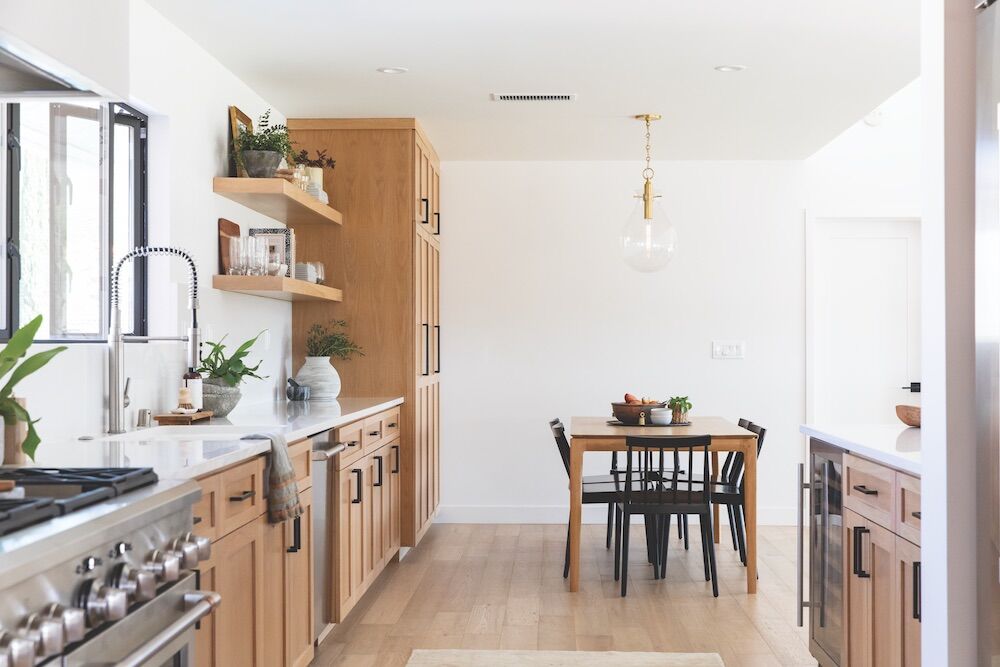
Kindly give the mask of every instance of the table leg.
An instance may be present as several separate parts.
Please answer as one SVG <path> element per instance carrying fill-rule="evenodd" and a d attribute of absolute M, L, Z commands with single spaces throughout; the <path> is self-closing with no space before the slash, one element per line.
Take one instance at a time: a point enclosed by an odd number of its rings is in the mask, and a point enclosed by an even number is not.
<path fill-rule="evenodd" d="M 744 468 L 745 516 L 747 568 L 747 594 L 757 593 L 757 445 L 755 440 L 747 440 L 745 444 Z"/>
<path fill-rule="evenodd" d="M 570 455 L 570 527 L 569 531 L 570 553 L 570 571 L 569 575 L 570 591 L 575 592 L 579 590 L 581 530 L 582 512 L 582 473 L 584 448 L 581 442 L 575 442 L 571 440 Z"/>
<path fill-rule="evenodd" d="M 718 504 L 713 504 L 713 519 L 714 541 L 716 544 L 720 544 L 720 508 Z M 711 475 L 713 483 L 719 481 L 719 456 L 717 451 L 711 451 Z"/>

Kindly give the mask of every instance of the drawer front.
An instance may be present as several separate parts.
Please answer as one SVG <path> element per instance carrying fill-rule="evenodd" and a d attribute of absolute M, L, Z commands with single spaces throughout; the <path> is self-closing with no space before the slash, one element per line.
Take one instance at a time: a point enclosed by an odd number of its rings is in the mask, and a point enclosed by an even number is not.
<path fill-rule="evenodd" d="M 894 495 L 895 471 L 884 466 L 846 453 L 844 459 L 845 494 L 844 506 L 890 530 L 894 527 Z"/>
<path fill-rule="evenodd" d="M 263 457 L 259 457 L 219 473 L 220 483 L 220 537 L 242 526 L 261 515 L 266 509 L 266 500 L 263 493 L 263 478 L 264 466 Z"/>
<path fill-rule="evenodd" d="M 193 532 L 197 535 L 209 538 L 213 541 L 219 537 L 219 518 L 218 513 L 220 492 L 219 475 L 213 475 L 197 481 L 202 490 L 202 497 L 193 507 Z"/>
<path fill-rule="evenodd" d="M 903 473 L 896 473 L 895 497 L 896 507 L 895 511 L 896 523 L 894 529 L 897 534 L 915 544 L 920 546 L 921 516 L 921 504 L 920 479 Z"/>
<path fill-rule="evenodd" d="M 388 442 L 396 438 L 400 432 L 400 409 L 397 407 L 383 413 L 382 421 L 383 441 Z"/>
<path fill-rule="evenodd" d="M 362 439 L 363 423 L 359 421 L 335 429 L 334 436 L 335 443 L 342 443 L 346 445 L 346 450 L 337 456 L 338 464 L 338 469 L 342 469 L 353 463 L 363 455 L 363 446 Z"/>
<path fill-rule="evenodd" d="M 311 487 L 312 483 L 312 464 L 311 455 L 313 443 L 311 439 L 306 439 L 289 445 L 289 454 L 292 465 L 295 471 L 295 478 L 300 491 Z"/>
<path fill-rule="evenodd" d="M 383 440 L 383 414 L 381 413 L 365 419 L 363 426 L 362 437 L 363 444 L 366 454 L 375 450 Z"/>

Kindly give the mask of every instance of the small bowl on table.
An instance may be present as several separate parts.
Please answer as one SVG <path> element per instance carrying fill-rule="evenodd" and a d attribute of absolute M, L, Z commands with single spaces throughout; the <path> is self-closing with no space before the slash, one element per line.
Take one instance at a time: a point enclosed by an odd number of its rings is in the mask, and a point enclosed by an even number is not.
<path fill-rule="evenodd" d="M 666 407 L 665 402 L 647 404 L 616 402 L 612 402 L 612 409 L 614 417 L 623 424 L 628 425 L 638 425 L 642 413 L 646 414 L 646 424 L 652 424 L 651 420 L 652 410 Z"/>

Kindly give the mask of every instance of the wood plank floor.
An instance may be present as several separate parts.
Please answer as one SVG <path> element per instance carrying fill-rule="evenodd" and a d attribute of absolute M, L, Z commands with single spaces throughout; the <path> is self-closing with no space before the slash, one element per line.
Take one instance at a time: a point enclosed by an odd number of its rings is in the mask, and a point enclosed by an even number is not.
<path fill-rule="evenodd" d="M 745 592 L 745 574 L 724 526 L 722 543 L 717 549 L 721 597 L 712 598 L 710 584 L 704 581 L 699 543 L 694 540 L 688 553 L 673 533 L 666 581 L 653 581 L 651 568 L 646 563 L 642 526 L 633 527 L 628 598 L 621 598 L 613 574 L 613 555 L 604 548 L 604 527 L 584 525 L 580 593 L 569 593 L 562 572 L 566 528 L 558 525 L 478 525 L 436 524 L 402 562 L 392 564 L 344 622 L 335 629 L 317 651 L 314 666 L 404 666 L 413 648 L 451 648 L 718 652 L 728 667 L 788 665 L 817 665 L 808 652 L 806 630 L 795 627 L 795 528 L 764 527 L 759 530 L 759 594 L 749 597 Z"/>

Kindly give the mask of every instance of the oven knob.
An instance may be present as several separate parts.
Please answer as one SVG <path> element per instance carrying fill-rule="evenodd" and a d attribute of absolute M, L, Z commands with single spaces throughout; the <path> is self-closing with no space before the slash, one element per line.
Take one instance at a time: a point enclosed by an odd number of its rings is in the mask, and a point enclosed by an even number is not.
<path fill-rule="evenodd" d="M 145 569 L 152 572 L 160 582 L 173 582 L 178 580 L 180 568 L 180 561 L 179 557 L 171 553 L 162 552 L 158 550 L 154 550 L 147 559 L 144 565 Z"/>
<path fill-rule="evenodd" d="M 191 569 L 196 567 L 199 561 L 199 549 L 198 545 L 183 538 L 177 538 L 172 541 L 168 547 L 167 551 L 177 556 L 180 560 L 180 566 L 184 569 Z"/>
<path fill-rule="evenodd" d="M 63 650 L 65 643 L 63 624 L 59 621 L 36 614 L 32 614 L 23 621 L 19 629 L 20 636 L 31 642 L 38 657 L 46 657 L 57 654 Z"/>
<path fill-rule="evenodd" d="M 108 586 L 100 586 L 94 579 L 85 582 L 81 590 L 81 606 L 86 609 L 87 623 L 88 627 L 95 627 L 104 622 L 121 620 L 127 612 L 128 596 L 125 591 Z"/>
<path fill-rule="evenodd" d="M 150 571 L 134 569 L 123 563 L 114 568 L 108 584 L 125 591 L 133 601 L 143 602 L 153 599 L 156 594 L 156 575 Z"/>
<path fill-rule="evenodd" d="M 196 534 L 192 532 L 188 532 L 182 539 L 195 544 L 198 550 L 199 561 L 203 561 L 209 559 L 211 555 L 211 539 Z"/>
<path fill-rule="evenodd" d="M 71 643 L 80 641 L 84 638 L 86 629 L 86 615 L 84 610 L 74 607 L 68 607 L 58 604 L 53 604 L 46 608 L 45 613 L 47 617 L 61 622 L 63 626 L 64 636 L 66 643 Z"/>
<path fill-rule="evenodd" d="M 0 665 L 7 667 L 32 667 L 35 662 L 35 648 L 31 641 L 13 635 L 7 632 L 0 631 Z"/>

